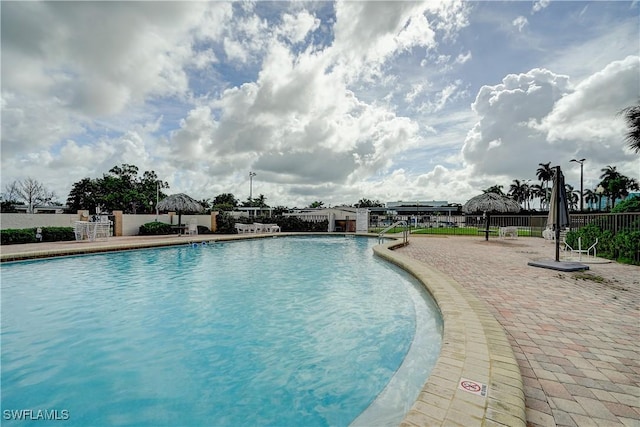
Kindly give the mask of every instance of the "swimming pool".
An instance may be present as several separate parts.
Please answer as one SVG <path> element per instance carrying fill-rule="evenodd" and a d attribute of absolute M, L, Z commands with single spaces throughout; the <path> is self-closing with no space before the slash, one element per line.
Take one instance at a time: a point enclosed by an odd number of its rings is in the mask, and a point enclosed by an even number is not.
<path fill-rule="evenodd" d="M 310 426 L 364 424 L 375 418 L 396 425 L 414 400 L 439 354 L 442 328 L 439 312 L 419 283 L 406 274 L 372 255 L 373 239 L 346 237 L 287 237 L 72 257 L 2 265 L 2 395 L 3 423 L 10 424 L 15 415 L 36 417 L 41 409 L 48 416 L 68 417 L 65 425 L 193 425 L 234 426 L 249 425 Z"/>

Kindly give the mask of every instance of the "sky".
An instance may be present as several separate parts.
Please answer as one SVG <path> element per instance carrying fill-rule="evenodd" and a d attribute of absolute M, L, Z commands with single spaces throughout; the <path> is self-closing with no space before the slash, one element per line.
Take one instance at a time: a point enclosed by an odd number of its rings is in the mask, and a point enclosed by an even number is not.
<path fill-rule="evenodd" d="M 466 2 L 449 0 L 420 2 L 351 1 L 343 2 L 243 2 L 165 1 L 124 2 L 1 1 L 1 186 L 28 178 L 36 179 L 65 203 L 73 184 L 85 178 L 100 178 L 114 166 L 133 163 L 141 173 L 152 170 L 171 186 L 166 194 L 185 193 L 197 199 L 212 199 L 221 193 L 232 193 L 242 201 L 262 194 L 270 206 L 303 207 L 320 200 L 327 206 L 356 203 L 363 198 L 382 201 L 441 200 L 460 204 L 493 185 L 503 185 L 506 192 L 514 179 L 535 183 L 539 162 L 562 166 L 568 184 L 580 187 L 580 166 L 570 159 L 584 159 L 584 189 L 597 187 L 602 168 L 610 164 L 629 177 L 640 179 L 640 158 L 624 142 L 625 124 L 618 111 L 640 102 L 640 4 L 636 1 L 488 1 Z"/>

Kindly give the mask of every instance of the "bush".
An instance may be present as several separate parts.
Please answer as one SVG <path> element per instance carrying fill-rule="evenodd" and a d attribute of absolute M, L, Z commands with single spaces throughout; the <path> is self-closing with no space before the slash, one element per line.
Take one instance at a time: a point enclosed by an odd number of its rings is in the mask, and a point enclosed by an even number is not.
<path fill-rule="evenodd" d="M 220 212 L 217 216 L 217 229 L 216 233 L 227 234 L 236 234 L 235 223 L 248 224 L 258 223 L 273 224 L 277 224 L 283 232 L 326 232 L 328 229 L 328 220 L 316 222 L 312 221 L 306 221 L 296 217 L 285 216 L 263 217 L 241 217 L 237 219 L 224 212 Z"/>
<path fill-rule="evenodd" d="M 171 225 L 166 223 L 158 222 L 153 222 L 143 224 L 139 229 L 139 235 L 166 235 L 171 234 L 172 230 Z"/>
<path fill-rule="evenodd" d="M 235 223 L 239 221 L 236 221 L 229 213 L 222 211 L 217 214 L 216 219 L 216 227 L 217 225 L 216 233 L 221 234 L 233 234 L 237 232 L 235 228 Z"/>
<path fill-rule="evenodd" d="M 28 228 L 24 229 L 8 229 L 0 231 L 0 243 L 4 245 L 30 243 L 37 243 L 38 241 L 36 237 L 37 228 Z M 72 227 L 41 227 L 42 233 L 42 241 L 46 242 L 65 241 L 75 240 L 75 235 Z"/>
<path fill-rule="evenodd" d="M 640 212 L 640 197 L 631 197 L 617 204 L 611 212 L 613 213 L 636 212 Z"/>
<path fill-rule="evenodd" d="M 627 228 L 621 230 L 615 235 L 609 230 L 604 230 L 599 226 L 595 224 L 590 224 L 575 231 L 571 231 L 567 233 L 566 240 L 569 245 L 575 249 L 578 247 L 578 237 L 581 237 L 581 245 L 583 249 L 591 246 L 598 238 L 598 243 L 596 247 L 598 256 L 619 261 L 625 263 L 640 265 L 640 231 Z"/>

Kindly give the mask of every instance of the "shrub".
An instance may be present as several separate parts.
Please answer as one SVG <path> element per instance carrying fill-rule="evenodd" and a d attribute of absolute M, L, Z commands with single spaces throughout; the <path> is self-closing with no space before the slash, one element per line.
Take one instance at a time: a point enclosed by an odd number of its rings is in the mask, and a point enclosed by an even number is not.
<path fill-rule="evenodd" d="M 70 241 L 75 240 L 75 235 L 74 231 L 72 227 L 42 227 L 42 241 L 48 242 L 61 241 Z M 34 236 L 37 230 L 34 227 Z"/>
<path fill-rule="evenodd" d="M 578 237 L 582 237 L 581 245 L 583 249 L 591 246 L 598 238 L 598 243 L 596 248 L 598 256 L 609 259 L 616 260 L 620 262 L 640 265 L 640 231 L 627 228 L 620 230 L 615 236 L 611 230 L 604 230 L 599 226 L 595 224 L 590 224 L 575 231 L 571 231 L 567 233 L 566 240 L 569 245 L 575 249 L 578 247 Z"/>
<path fill-rule="evenodd" d="M 221 234 L 233 234 L 237 232 L 235 228 L 235 223 L 239 221 L 236 221 L 229 213 L 222 211 L 217 214 L 216 219 L 216 227 L 217 225 L 216 233 Z"/>
<path fill-rule="evenodd" d="M 172 229 L 170 224 L 159 222 L 153 222 L 143 224 L 139 229 L 139 235 L 164 235 L 171 234 Z"/>
<path fill-rule="evenodd" d="M 0 243 L 4 245 L 30 243 L 37 243 L 38 241 L 36 237 L 37 228 L 18 229 L 8 229 L 0 231 Z M 75 239 L 75 235 L 72 227 L 40 227 L 42 231 L 42 241 L 48 242 L 63 241 L 70 241 Z"/>
<path fill-rule="evenodd" d="M 631 197 L 617 204 L 611 212 L 613 213 L 636 212 L 640 212 L 640 197 Z"/>

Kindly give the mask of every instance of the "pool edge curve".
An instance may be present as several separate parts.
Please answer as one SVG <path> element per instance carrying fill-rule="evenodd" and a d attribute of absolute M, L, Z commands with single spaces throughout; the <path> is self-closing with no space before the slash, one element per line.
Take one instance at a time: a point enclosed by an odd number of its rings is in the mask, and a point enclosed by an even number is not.
<path fill-rule="evenodd" d="M 400 425 L 417 427 L 440 425 L 488 426 L 526 426 L 525 404 L 523 383 L 518 364 L 504 330 L 487 308 L 485 304 L 450 277 L 413 259 L 392 250 L 404 243 L 393 241 L 375 246 L 373 250 L 376 255 L 402 268 L 418 279 L 432 296 L 442 313 L 443 325 L 443 336 L 441 353 L 418 397 Z M 486 385 L 485 397 L 472 388 L 476 385 Z M 472 387 L 468 390 L 461 386 L 462 381 L 467 379 Z"/>

